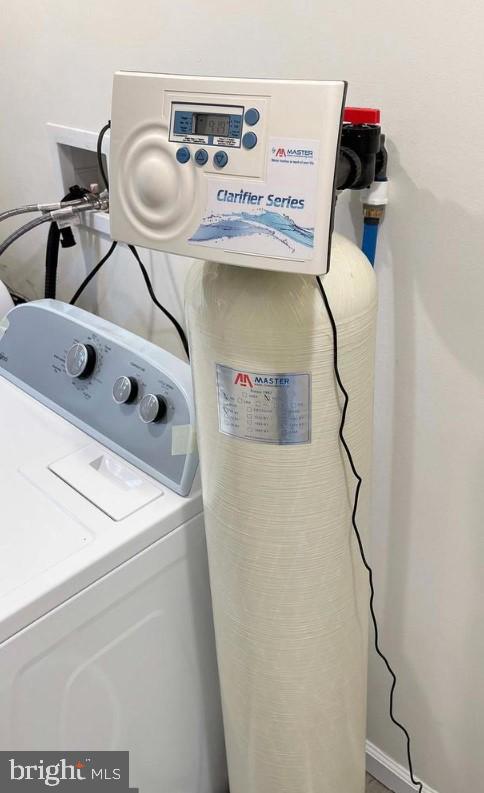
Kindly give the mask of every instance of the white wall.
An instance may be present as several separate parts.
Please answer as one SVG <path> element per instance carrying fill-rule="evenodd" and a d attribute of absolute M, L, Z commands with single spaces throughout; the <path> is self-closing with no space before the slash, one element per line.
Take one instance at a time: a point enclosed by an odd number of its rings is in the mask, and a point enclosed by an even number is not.
<path fill-rule="evenodd" d="M 177 72 L 301 78 L 346 78 L 350 81 L 349 103 L 380 106 L 389 140 L 392 201 L 385 224 L 377 265 L 381 297 L 378 348 L 373 546 L 383 644 L 399 672 L 398 711 L 412 730 L 417 772 L 440 793 L 483 790 L 484 781 L 484 591 L 484 421 L 484 319 L 483 204 L 484 148 L 479 141 L 484 122 L 482 42 L 484 6 L 475 0 L 451 6 L 436 0 L 358 2 L 354 0 L 279 1 L 245 0 L 240 9 L 211 0 L 176 3 L 152 0 L 91 2 L 51 0 L 2 0 L 1 42 L 0 204 L 5 207 L 37 199 L 54 198 L 45 127 L 47 121 L 97 130 L 109 115 L 112 72 L 117 68 Z M 84 304 L 175 349 L 177 341 L 151 308 L 131 259 L 120 253 Z M 371 656 L 368 737 L 383 750 L 404 763 L 404 744 L 387 717 L 388 678 L 380 662 Z M 41 293 L 44 231 L 38 231 L 3 256 L 4 278 L 32 297 Z M 60 296 L 68 297 L 100 250 L 64 252 Z M 180 285 L 186 265 L 177 259 L 178 291 L 168 277 L 164 257 L 156 257 L 155 286 L 180 317 L 182 313 Z M 340 202 L 338 224 L 352 235 L 360 233 L 357 199 Z"/>

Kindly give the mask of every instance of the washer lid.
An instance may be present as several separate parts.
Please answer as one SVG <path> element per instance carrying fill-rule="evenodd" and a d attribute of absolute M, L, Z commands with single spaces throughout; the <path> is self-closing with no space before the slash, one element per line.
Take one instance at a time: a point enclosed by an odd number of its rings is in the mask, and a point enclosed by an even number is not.
<path fill-rule="evenodd" d="M 76 427 L 0 376 L 0 642 L 8 638 L 155 542 L 201 512 L 201 494 L 197 487 L 188 498 L 178 495 L 136 468 Z"/>

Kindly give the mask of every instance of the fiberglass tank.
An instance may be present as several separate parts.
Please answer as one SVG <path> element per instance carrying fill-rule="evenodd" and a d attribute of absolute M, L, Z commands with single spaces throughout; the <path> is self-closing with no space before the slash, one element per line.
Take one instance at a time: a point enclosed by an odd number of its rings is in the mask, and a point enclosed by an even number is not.
<path fill-rule="evenodd" d="M 259 270 L 206 262 L 195 264 L 187 282 L 187 310 L 196 400 L 207 540 L 231 793 L 363 793 L 365 786 L 365 755 L 368 615 L 368 583 L 351 526 L 355 482 L 338 437 L 343 399 L 334 380 L 333 334 L 315 277 Z M 371 455 L 376 289 L 374 272 L 360 250 L 348 240 L 334 234 L 330 270 L 322 279 L 337 324 L 340 373 L 350 398 L 345 435 L 363 481 L 358 518 L 365 539 Z"/>

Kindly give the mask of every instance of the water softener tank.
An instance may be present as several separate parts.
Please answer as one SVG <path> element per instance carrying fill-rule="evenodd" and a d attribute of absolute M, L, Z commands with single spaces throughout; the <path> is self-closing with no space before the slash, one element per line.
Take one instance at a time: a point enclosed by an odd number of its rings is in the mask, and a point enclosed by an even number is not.
<path fill-rule="evenodd" d="M 194 265 L 187 282 L 187 311 L 195 388 L 209 562 L 231 793 L 363 793 L 365 785 L 365 748 L 368 612 L 368 582 L 352 531 L 351 520 L 355 483 L 338 438 L 342 401 L 334 376 L 332 331 L 316 281 L 312 276 L 242 268 L 207 262 Z M 337 324 L 340 372 L 350 396 L 346 436 L 363 481 L 358 518 L 364 540 L 370 473 L 376 294 L 374 271 L 358 248 L 345 239 L 334 234 L 330 270 L 323 282 Z"/>

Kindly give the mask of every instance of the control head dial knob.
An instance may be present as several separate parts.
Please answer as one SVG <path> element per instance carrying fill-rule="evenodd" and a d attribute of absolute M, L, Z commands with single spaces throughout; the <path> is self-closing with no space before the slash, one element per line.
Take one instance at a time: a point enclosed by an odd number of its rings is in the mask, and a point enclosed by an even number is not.
<path fill-rule="evenodd" d="M 114 401 L 119 405 L 132 403 L 136 399 L 138 392 L 138 381 L 133 377 L 123 375 L 116 379 L 113 385 L 112 393 Z"/>
<path fill-rule="evenodd" d="M 95 368 L 96 360 L 96 349 L 91 345 L 77 342 L 72 345 L 67 354 L 65 362 L 65 368 L 66 372 L 70 377 L 83 379 L 89 377 Z"/>
<path fill-rule="evenodd" d="M 166 414 L 167 410 L 167 405 L 165 399 L 160 395 L 148 393 L 141 400 L 139 406 L 139 416 L 142 421 L 147 424 L 162 420 Z"/>

